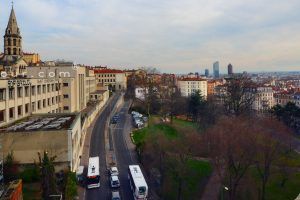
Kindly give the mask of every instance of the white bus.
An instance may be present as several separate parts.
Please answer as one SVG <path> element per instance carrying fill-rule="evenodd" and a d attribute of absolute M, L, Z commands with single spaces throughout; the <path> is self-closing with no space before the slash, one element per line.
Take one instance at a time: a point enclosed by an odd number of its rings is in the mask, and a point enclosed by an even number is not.
<path fill-rule="evenodd" d="M 130 184 L 131 189 L 135 200 L 143 200 L 147 199 L 148 193 L 148 186 L 145 180 L 139 165 L 129 165 L 128 172 L 128 177 Z"/>
<path fill-rule="evenodd" d="M 100 187 L 100 176 L 99 161 L 99 157 L 90 157 L 89 160 L 88 170 L 87 179 L 87 187 L 88 189 Z"/>

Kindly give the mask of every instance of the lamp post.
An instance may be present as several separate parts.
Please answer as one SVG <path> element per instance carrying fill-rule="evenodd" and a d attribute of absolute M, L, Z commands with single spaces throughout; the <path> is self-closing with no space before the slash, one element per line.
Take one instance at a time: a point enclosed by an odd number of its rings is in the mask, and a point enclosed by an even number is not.
<path fill-rule="evenodd" d="M 60 197 L 60 200 L 62 200 L 62 194 L 58 195 L 49 195 L 49 197 Z"/>
<path fill-rule="evenodd" d="M 229 190 L 229 188 L 225 186 L 222 185 L 221 198 L 221 200 L 224 200 L 224 190 L 227 191 Z"/>

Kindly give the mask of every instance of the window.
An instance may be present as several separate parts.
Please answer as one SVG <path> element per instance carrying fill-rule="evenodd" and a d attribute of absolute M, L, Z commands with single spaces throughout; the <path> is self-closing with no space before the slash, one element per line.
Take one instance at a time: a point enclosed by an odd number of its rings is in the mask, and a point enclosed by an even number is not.
<path fill-rule="evenodd" d="M 12 107 L 13 108 L 9 108 L 9 117 L 10 119 L 14 118 L 14 108 Z"/>
<path fill-rule="evenodd" d="M 17 107 L 18 116 L 22 116 L 22 106 L 21 105 Z"/>
<path fill-rule="evenodd" d="M 51 86 L 51 91 L 54 92 L 55 90 L 55 85 L 53 83 Z"/>
<path fill-rule="evenodd" d="M 0 122 L 4 122 L 5 118 L 5 110 L 1 110 L 0 113 Z"/>
<path fill-rule="evenodd" d="M 47 87 L 47 91 L 49 94 L 50 90 L 50 84 L 48 84 Z"/>
<path fill-rule="evenodd" d="M 55 104 L 55 100 L 53 96 L 52 99 L 52 104 Z"/>
<path fill-rule="evenodd" d="M 51 105 L 50 98 L 47 99 L 48 103 L 48 107 L 49 106 Z"/>
<path fill-rule="evenodd" d="M 70 95 L 66 94 L 62 96 L 65 98 L 65 99 L 70 97 L 68 96 Z"/>
<path fill-rule="evenodd" d="M 17 44 L 17 43 L 16 39 L 13 39 L 13 45 L 16 46 Z"/>
<path fill-rule="evenodd" d="M 37 88 L 37 93 L 40 94 L 41 94 L 41 85 L 38 85 Z"/>
<path fill-rule="evenodd" d="M 68 87 L 70 85 L 67 83 L 63 83 L 63 87 Z"/>
<path fill-rule="evenodd" d="M 39 100 L 38 103 L 38 110 L 41 109 L 41 100 Z"/>
<path fill-rule="evenodd" d="M 55 84 L 56 86 L 56 91 L 59 91 L 60 87 L 61 86 L 57 83 Z"/>
<path fill-rule="evenodd" d="M 25 88 L 25 97 L 28 97 L 29 95 L 29 87 L 27 85 Z"/>
<path fill-rule="evenodd" d="M 31 92 L 32 96 L 35 95 L 36 91 L 35 92 L 36 87 L 34 86 L 31 87 Z"/>
<path fill-rule="evenodd" d="M 63 109 L 65 110 L 69 110 L 69 107 L 68 106 L 64 106 Z"/>
<path fill-rule="evenodd" d="M 23 88 L 19 87 L 17 89 L 17 97 L 20 98 L 22 97 L 22 89 Z"/>
<path fill-rule="evenodd" d="M 9 91 L 9 99 L 14 99 L 14 88 L 10 88 Z"/>
<path fill-rule="evenodd" d="M 5 101 L 5 91 L 7 90 L 3 89 L 0 89 L 0 101 Z"/>
<path fill-rule="evenodd" d="M 29 103 L 27 104 L 25 104 L 25 113 L 26 115 L 29 111 Z"/>
<path fill-rule="evenodd" d="M 46 85 L 43 85 L 43 92 L 45 95 L 46 91 Z"/>
<path fill-rule="evenodd" d="M 34 113 L 35 109 L 35 102 L 32 102 L 32 110 Z"/>
<path fill-rule="evenodd" d="M 46 99 L 43 99 L 43 108 L 47 107 L 46 106 Z"/>

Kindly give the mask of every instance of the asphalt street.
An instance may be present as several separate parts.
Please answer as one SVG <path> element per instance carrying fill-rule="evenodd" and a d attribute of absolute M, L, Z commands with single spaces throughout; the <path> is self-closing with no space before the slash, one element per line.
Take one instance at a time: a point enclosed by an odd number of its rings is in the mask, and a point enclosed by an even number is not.
<path fill-rule="evenodd" d="M 129 102 L 125 102 L 121 108 L 117 113 L 119 114 L 120 118 L 117 124 L 115 125 L 111 125 L 111 132 L 113 140 L 115 155 L 116 155 L 117 165 L 119 172 L 119 177 L 121 185 L 121 186 L 119 190 L 121 194 L 122 199 L 127 200 L 133 200 L 133 196 L 130 187 L 128 179 L 128 166 L 134 164 L 138 164 L 136 160 L 134 155 L 132 155 L 130 150 L 128 148 L 125 137 L 129 135 L 129 131 L 131 130 L 131 119 L 132 118 L 128 117 Z"/>
<path fill-rule="evenodd" d="M 116 103 L 118 99 L 119 95 L 115 95 L 110 103 L 103 111 L 100 115 L 95 124 L 95 126 L 92 133 L 90 145 L 90 157 L 99 156 L 100 162 L 100 188 L 91 189 L 87 190 L 86 191 L 85 199 L 88 200 L 107 200 L 111 198 L 111 190 L 109 186 L 109 179 L 106 164 L 105 149 L 105 145 L 104 136 L 105 132 L 104 128 L 109 116 L 110 116 L 111 111 Z"/>

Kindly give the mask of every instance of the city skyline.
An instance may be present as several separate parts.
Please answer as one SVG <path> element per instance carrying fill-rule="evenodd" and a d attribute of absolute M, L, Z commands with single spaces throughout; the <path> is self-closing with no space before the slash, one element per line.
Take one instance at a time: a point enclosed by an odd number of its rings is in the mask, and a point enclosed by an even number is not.
<path fill-rule="evenodd" d="M 25 52 L 36 52 L 41 54 L 43 60 L 65 59 L 88 65 L 100 65 L 117 66 L 129 68 L 145 66 L 153 66 L 165 72 L 182 73 L 188 71 L 199 71 L 204 73 L 205 68 L 212 69 L 212 65 L 215 60 L 220 60 L 220 72 L 224 73 L 229 63 L 233 64 L 236 72 L 247 71 L 299 71 L 300 59 L 297 54 L 300 50 L 300 37 L 296 34 L 299 30 L 299 15 L 297 11 L 300 7 L 300 2 L 293 0 L 283 2 L 266 0 L 258 2 L 248 1 L 241 2 L 232 0 L 225 5 L 220 1 L 213 2 L 197 1 L 192 0 L 184 2 L 177 1 L 168 1 L 162 2 L 130 1 L 125 3 L 118 0 L 111 2 L 98 1 L 94 0 L 87 4 L 84 0 L 62 1 L 28 0 L 30 1 L 16 1 L 14 5 L 23 40 L 23 48 Z M 0 2 L 3 9 L 0 15 L 0 32 L 4 34 L 10 12 L 11 1 Z M 3 41 L 1 41 L 1 50 L 3 53 Z"/>

